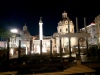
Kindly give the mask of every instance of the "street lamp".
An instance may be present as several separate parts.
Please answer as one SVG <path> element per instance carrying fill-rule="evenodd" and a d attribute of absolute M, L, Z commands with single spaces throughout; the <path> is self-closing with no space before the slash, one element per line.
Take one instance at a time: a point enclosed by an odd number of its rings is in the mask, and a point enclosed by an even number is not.
<path fill-rule="evenodd" d="M 18 33 L 18 29 L 11 29 L 10 32 L 13 33 Z"/>

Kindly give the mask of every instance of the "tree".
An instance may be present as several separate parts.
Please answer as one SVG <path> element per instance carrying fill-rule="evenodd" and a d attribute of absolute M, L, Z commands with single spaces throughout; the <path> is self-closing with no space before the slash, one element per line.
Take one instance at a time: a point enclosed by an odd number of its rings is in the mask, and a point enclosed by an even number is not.
<path fill-rule="evenodd" d="M 0 36 L 1 40 L 3 38 L 4 39 L 5 37 L 5 39 L 9 38 L 11 33 L 9 33 L 11 32 L 2 28 L 0 30 Z"/>

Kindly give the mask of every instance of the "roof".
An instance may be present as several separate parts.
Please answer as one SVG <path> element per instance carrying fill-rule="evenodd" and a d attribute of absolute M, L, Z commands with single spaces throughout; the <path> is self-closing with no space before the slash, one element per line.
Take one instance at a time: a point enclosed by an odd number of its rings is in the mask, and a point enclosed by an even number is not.
<path fill-rule="evenodd" d="M 62 34 L 58 37 L 80 37 L 78 38 L 83 37 L 90 37 L 90 33 L 65 33 L 67 34 Z"/>
<path fill-rule="evenodd" d="M 56 32 L 56 33 L 53 34 L 53 37 L 59 36 L 60 34 Z"/>
<path fill-rule="evenodd" d="M 93 22 L 89 25 L 95 25 L 95 23 Z"/>

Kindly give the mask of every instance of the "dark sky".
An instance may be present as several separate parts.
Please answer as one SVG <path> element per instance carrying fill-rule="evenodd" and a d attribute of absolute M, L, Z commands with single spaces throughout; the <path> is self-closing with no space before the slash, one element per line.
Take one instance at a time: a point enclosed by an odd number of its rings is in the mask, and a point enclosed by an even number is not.
<path fill-rule="evenodd" d="M 78 17 L 79 23 L 79 28 L 82 28 L 83 26 L 83 18 L 86 17 L 87 23 L 88 24 L 89 24 L 94 21 L 95 17 L 100 14 L 100 4 L 99 0 L 90 0 L 90 2 L 87 0 L 82 0 L 84 1 L 80 0 L 39 0 L 41 1 L 37 0 L 0 0 L 0 27 L 3 27 L 9 30 L 12 28 L 16 27 L 17 28 L 22 29 L 23 25 L 26 23 L 28 27 L 28 29 L 31 35 L 38 35 L 39 31 L 38 30 L 38 26 L 39 28 L 38 24 L 40 16 L 41 16 L 44 24 L 43 23 L 44 35 L 51 35 L 55 32 L 57 31 L 57 26 L 58 22 L 62 19 L 62 12 L 65 10 L 68 14 L 69 18 L 74 22 L 75 25 L 75 17 Z"/>

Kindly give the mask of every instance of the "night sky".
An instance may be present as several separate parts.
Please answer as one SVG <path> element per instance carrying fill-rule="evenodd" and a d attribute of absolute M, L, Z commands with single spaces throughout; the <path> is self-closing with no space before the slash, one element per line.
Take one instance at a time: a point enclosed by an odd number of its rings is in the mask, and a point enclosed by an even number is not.
<path fill-rule="evenodd" d="M 74 23 L 75 26 L 75 17 L 78 17 L 79 24 L 79 28 L 83 28 L 83 23 L 84 19 L 82 18 L 86 17 L 87 23 L 87 25 L 94 21 L 95 17 L 100 14 L 100 4 L 99 0 L 90 0 L 90 2 L 87 0 L 82 0 L 84 1 L 80 0 L 39 0 L 41 1 L 37 0 L 0 0 L 0 27 L 6 28 L 6 29 L 10 30 L 11 28 L 15 28 L 22 29 L 23 25 L 26 23 L 28 27 L 28 29 L 31 35 L 38 35 L 39 31 L 38 29 L 39 27 L 38 23 L 39 21 L 40 16 L 42 17 L 43 23 L 43 29 L 44 35 L 51 35 L 55 32 L 57 32 L 57 26 L 58 22 L 62 19 L 62 12 L 66 11 L 67 12 L 69 17 Z"/>

